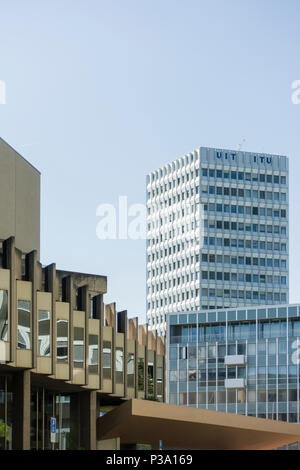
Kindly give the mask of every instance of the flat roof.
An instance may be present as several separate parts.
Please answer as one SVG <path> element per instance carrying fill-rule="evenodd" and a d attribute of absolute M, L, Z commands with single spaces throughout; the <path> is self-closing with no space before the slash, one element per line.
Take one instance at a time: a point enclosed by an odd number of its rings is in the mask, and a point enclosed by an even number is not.
<path fill-rule="evenodd" d="M 96 278 L 103 278 L 107 279 L 107 276 L 105 275 L 89 273 L 80 272 L 67 270 L 61 269 L 57 269 L 56 272 L 60 274 L 65 274 L 69 275 L 80 276 Z"/>
<path fill-rule="evenodd" d="M 250 156 L 255 155 L 259 157 L 272 157 L 289 160 L 289 157 L 286 155 L 281 155 L 273 153 L 261 152 L 249 151 L 245 151 L 241 149 L 231 149 L 212 147 L 205 146 L 196 147 L 196 148 L 178 157 L 173 160 L 169 161 L 162 165 L 147 173 L 147 176 L 155 175 L 158 172 L 167 168 L 171 165 L 178 162 L 182 162 L 184 158 L 196 153 L 198 153 L 200 159 L 201 154 L 201 150 L 204 151 L 209 151 L 224 152 L 229 154 L 234 153 L 235 155 L 239 155 Z"/>
<path fill-rule="evenodd" d="M 183 449 L 191 450 L 195 449 L 210 450 L 269 450 L 278 448 L 285 445 L 300 441 L 300 425 L 291 423 L 251 417 L 203 409 L 161 403 L 144 400 L 132 399 L 117 407 L 102 417 L 97 419 L 97 440 L 120 438 L 121 444 L 150 444 L 154 449 L 158 449 L 159 440 L 163 441 L 163 449 Z"/>

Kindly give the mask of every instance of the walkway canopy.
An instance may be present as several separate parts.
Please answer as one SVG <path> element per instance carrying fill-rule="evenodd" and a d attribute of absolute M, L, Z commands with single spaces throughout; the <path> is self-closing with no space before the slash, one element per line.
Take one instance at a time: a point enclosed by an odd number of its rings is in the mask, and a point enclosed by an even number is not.
<path fill-rule="evenodd" d="M 151 444 L 153 449 L 158 449 L 159 440 L 163 441 L 163 449 L 172 449 L 191 450 L 195 449 L 232 450 L 263 450 L 274 449 L 300 440 L 300 424 L 296 424 L 257 418 L 183 406 L 172 405 L 142 400 L 132 399 L 117 407 L 107 414 L 97 420 L 97 441 L 120 438 L 120 445 Z"/>

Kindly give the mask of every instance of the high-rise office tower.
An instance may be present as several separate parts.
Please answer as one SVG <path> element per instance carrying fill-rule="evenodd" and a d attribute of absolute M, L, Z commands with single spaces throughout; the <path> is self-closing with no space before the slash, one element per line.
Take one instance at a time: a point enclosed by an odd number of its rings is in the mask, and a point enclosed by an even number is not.
<path fill-rule="evenodd" d="M 164 334 L 166 314 L 172 312 L 184 312 L 232 307 L 237 308 L 244 305 L 289 303 L 288 259 L 289 245 L 288 208 L 288 158 L 283 156 L 207 148 L 202 147 L 150 173 L 147 177 L 147 317 L 149 328 L 158 330 L 159 334 Z"/>

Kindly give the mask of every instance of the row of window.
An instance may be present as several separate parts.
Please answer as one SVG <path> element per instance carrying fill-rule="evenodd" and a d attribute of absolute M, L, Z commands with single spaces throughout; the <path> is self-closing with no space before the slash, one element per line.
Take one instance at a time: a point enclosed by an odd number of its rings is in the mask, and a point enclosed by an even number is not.
<path fill-rule="evenodd" d="M 297 318 L 286 321 L 285 319 L 267 320 L 256 322 L 254 321 L 229 323 L 227 324 L 210 324 L 203 326 L 192 326 L 188 325 L 178 326 L 172 326 L 171 331 L 171 342 L 187 342 L 196 342 L 198 337 L 198 342 L 202 343 L 210 341 L 226 342 L 226 336 L 228 341 L 237 341 L 249 339 L 265 339 L 295 337 L 300 337 L 300 319 Z M 214 345 L 208 347 L 207 353 L 205 345 L 198 348 L 199 359 L 211 358 L 215 358 L 217 353 L 217 347 Z M 196 347 L 179 347 L 179 359 L 196 358 L 197 351 Z M 255 343 L 248 344 L 247 354 L 266 353 L 267 344 L 263 342 L 257 344 L 257 352 Z M 246 354 L 246 344 L 240 344 L 238 347 L 238 352 L 236 352 L 236 345 L 228 345 L 228 350 L 227 354 L 231 355 L 240 354 Z M 279 354 L 287 353 L 287 342 L 283 341 L 279 343 Z M 217 354 L 223 357 L 226 353 L 226 345 L 219 345 Z M 276 354 L 276 344 L 274 341 L 271 346 L 274 350 L 269 349 L 268 354 Z M 177 358 L 176 348 L 171 348 L 170 358 Z M 293 344 L 290 344 L 290 352 L 292 352 Z M 190 355 L 187 356 L 188 350 Z"/>
<path fill-rule="evenodd" d="M 18 339 L 17 348 L 30 350 L 32 346 L 31 315 L 31 301 L 18 300 L 17 304 L 18 318 Z M 50 311 L 42 310 L 38 310 L 38 355 L 42 357 L 49 357 L 51 353 L 51 326 Z M 58 319 L 56 322 L 56 360 L 60 363 L 68 363 L 69 355 L 69 324 L 68 320 Z M 73 327 L 73 364 L 74 368 L 84 368 L 85 356 L 85 334 L 84 327 Z M 88 334 L 88 371 L 92 374 L 98 374 L 99 368 L 99 336 L 94 334 Z M 8 303 L 7 305 L 8 293 L 6 290 L 0 290 L 0 340 L 7 341 L 8 323 Z M 103 341 L 103 370 L 104 378 L 111 378 L 112 358 L 111 342 Z M 124 367 L 123 348 L 116 347 L 115 358 L 116 382 L 122 384 L 124 379 Z M 134 353 L 128 353 L 127 364 L 127 385 L 134 388 Z M 153 378 L 153 364 L 148 363 L 148 392 L 151 396 L 151 390 L 154 391 L 153 384 L 151 388 L 151 376 Z M 144 360 L 139 358 L 138 368 L 139 372 L 139 390 L 144 390 L 141 385 L 143 382 L 141 373 L 144 369 Z M 160 384 L 162 389 L 162 367 L 157 367 L 157 377 L 158 389 Z"/>
<path fill-rule="evenodd" d="M 211 271 L 202 271 L 201 276 L 203 280 L 223 281 L 234 282 L 248 282 L 274 284 L 285 286 L 287 285 L 287 278 L 286 276 L 258 274 L 253 274 L 251 278 L 251 273 L 247 278 L 245 273 L 241 272 L 242 273 L 219 272 Z M 187 274 L 187 275 L 171 279 L 163 282 L 157 283 L 149 287 L 148 291 L 151 295 L 151 293 L 158 293 L 164 290 L 171 289 L 177 287 L 186 283 L 192 282 L 194 278 L 192 272 L 191 275 Z M 198 295 L 199 291 L 200 290 L 196 289 L 196 298 Z M 198 271 L 196 274 L 196 281 L 198 278 Z M 205 291 L 200 293 L 204 295 Z M 195 295 L 191 295 L 192 298 Z M 189 297 L 187 295 L 187 300 Z"/>
<path fill-rule="evenodd" d="M 150 287 L 149 288 L 149 292 L 151 293 L 160 292 L 165 289 L 170 289 L 177 286 L 183 285 L 186 283 L 192 282 L 194 279 L 193 273 L 189 274 L 191 275 L 188 274 L 184 276 L 173 278 L 172 280 L 170 279 L 167 281 L 162 282 L 154 284 Z M 198 279 L 198 273 L 196 273 L 197 275 L 195 278 L 196 280 Z"/>
<path fill-rule="evenodd" d="M 287 260 L 284 258 L 281 259 L 277 258 L 264 258 L 239 256 L 221 255 L 202 253 L 202 262 L 207 263 L 215 263 L 225 265 L 236 265 L 245 266 L 243 265 L 262 267 L 287 269 Z M 180 260 L 168 265 L 167 264 L 148 271 L 148 278 L 157 276 L 168 273 L 185 266 L 185 261 L 187 266 L 189 265 L 189 258 Z M 194 273 L 187 274 L 183 280 L 182 278 L 182 283 L 187 282 L 192 282 L 199 279 L 199 274 L 197 270 L 194 277 Z M 239 273 L 239 278 L 234 274 L 232 280 L 238 280 L 241 282 L 245 282 L 243 275 L 243 273 Z M 220 271 L 216 278 L 218 280 L 222 280 L 221 273 Z M 193 262 L 194 257 L 191 257 L 191 265 Z M 195 262 L 199 261 L 198 254 Z M 258 249 L 257 246 L 253 246 L 253 249 Z M 164 288 L 172 287 L 169 281 L 169 286 Z M 231 280 L 227 278 L 223 280 Z M 286 252 L 286 249 L 281 250 Z M 172 286 L 175 286 L 174 281 Z M 261 247 L 260 247 L 260 249 L 266 249 Z M 247 247 L 251 249 L 251 246 Z M 215 276 L 212 273 L 211 276 Z M 205 280 L 205 277 L 201 278 Z M 213 280 L 213 277 L 209 278 Z M 252 282 L 258 282 L 257 280 Z M 250 282 L 252 281 L 245 281 Z"/>
<path fill-rule="evenodd" d="M 199 407 L 216 404 L 239 404 L 248 402 L 249 403 L 269 403 L 269 419 L 276 419 L 277 415 L 276 408 L 276 403 L 298 402 L 298 398 L 297 389 L 286 390 L 274 388 L 270 390 L 257 390 L 259 391 L 251 390 L 245 391 L 239 390 L 236 392 L 235 390 L 231 390 L 206 391 L 198 392 L 198 403 Z M 179 398 L 179 405 L 195 405 L 197 402 L 197 392 L 181 392 L 179 396 L 175 393 L 170 393 L 170 404 L 176 404 Z M 278 420 L 293 422 L 298 422 L 297 416 L 298 416 L 297 412 L 288 414 L 278 413 Z M 258 417 L 266 418 L 266 414 L 258 414 Z"/>
<path fill-rule="evenodd" d="M 207 370 L 204 368 L 198 369 L 198 375 L 197 370 L 193 369 L 170 370 L 169 378 L 171 382 L 187 382 L 185 381 L 196 382 L 198 377 L 198 382 L 200 387 L 211 386 L 224 386 L 225 379 L 231 379 L 242 378 L 246 379 L 246 367 L 218 367 L 218 369 L 212 368 Z M 286 384 L 288 380 L 291 384 L 297 382 L 297 366 L 289 366 L 288 375 L 287 374 L 287 366 L 272 366 L 270 367 L 258 367 L 256 372 L 256 367 L 248 367 L 248 375 L 247 380 L 249 386 L 257 383 L 261 385 L 263 384 L 276 385 L 276 378 L 280 384 Z"/>
<path fill-rule="evenodd" d="M 248 300 L 261 301 L 272 301 L 276 302 L 280 301 L 285 302 L 287 297 L 286 298 L 286 293 L 273 292 L 257 291 L 249 291 L 233 289 L 229 289 L 201 288 L 201 297 L 203 298 L 237 299 L 244 300 L 244 299 Z"/>
<path fill-rule="evenodd" d="M 202 263 L 215 263 L 225 265 L 229 264 L 236 265 L 249 265 L 272 268 L 278 268 L 287 269 L 287 260 L 284 258 L 281 259 L 277 258 L 270 258 L 260 257 L 260 258 L 253 256 L 254 257 L 240 256 L 216 255 L 213 253 L 202 253 L 201 257 Z M 239 246 L 240 248 L 243 246 Z"/>
<path fill-rule="evenodd" d="M 260 274 L 234 273 L 218 271 L 217 272 L 213 271 L 202 271 L 201 277 L 205 280 L 215 281 L 219 281 L 244 282 L 251 282 L 263 284 L 279 284 L 283 286 L 287 286 L 287 277 L 283 276 Z M 181 283 L 179 281 L 178 285 Z"/>
<path fill-rule="evenodd" d="M 245 272 L 237 273 L 208 271 L 202 271 L 201 276 L 203 281 L 204 280 L 240 282 L 264 283 L 273 284 L 280 284 L 286 287 L 287 283 L 287 277 L 285 276 L 259 274 L 243 273 Z"/>
<path fill-rule="evenodd" d="M 148 191 L 148 198 L 153 197 L 160 195 L 169 190 L 173 189 L 177 186 L 186 182 L 193 181 L 195 175 L 196 179 L 199 175 L 199 171 L 200 170 L 196 169 L 194 174 L 194 171 L 191 171 L 191 173 L 187 173 L 185 178 L 185 176 L 184 175 L 180 177 L 175 178 L 167 183 L 165 183 L 159 187 L 150 191 L 152 192 Z"/>
<path fill-rule="evenodd" d="M 245 240 L 245 245 L 244 243 L 245 248 L 259 249 L 263 250 L 272 251 L 276 251 L 287 252 L 287 244 L 285 243 L 274 242 L 253 240 Z M 243 241 L 238 241 L 235 239 L 225 238 L 211 237 L 203 236 L 203 242 L 204 246 L 230 247 L 237 248 L 242 248 Z"/>
<path fill-rule="evenodd" d="M 237 307 L 239 306 L 237 301 L 232 299 L 228 300 L 229 299 L 224 299 L 224 303 L 223 306 L 215 305 L 212 298 L 210 299 L 205 298 L 204 302 L 202 303 L 201 304 L 201 310 L 213 310 L 226 308 Z M 269 305 L 273 303 L 272 302 L 277 304 L 280 303 L 286 302 L 288 296 L 284 293 L 278 294 L 280 293 L 275 293 L 273 297 L 275 301 L 273 301 L 269 295 L 269 293 L 267 293 L 266 299 L 265 303 Z M 246 300 L 250 299 L 249 294 L 248 297 L 246 292 L 246 294 Z M 190 309 L 186 309 L 187 311 Z"/>
<path fill-rule="evenodd" d="M 200 206 L 197 207 L 198 202 L 196 205 L 188 205 L 183 207 L 179 210 L 175 210 L 169 211 L 167 216 L 163 216 L 160 214 L 156 214 L 155 219 L 151 224 L 148 224 L 148 229 L 153 228 L 158 228 L 163 226 L 166 224 L 174 222 L 178 219 L 183 218 L 187 216 L 195 213 L 199 207 Z"/>
<path fill-rule="evenodd" d="M 152 181 L 158 180 L 164 176 L 170 175 L 172 173 L 177 170 L 187 169 L 186 166 L 195 161 L 199 158 L 198 154 L 196 152 L 195 154 L 191 153 L 191 154 L 185 156 L 181 158 L 176 160 L 167 166 L 168 167 L 161 168 L 157 170 L 149 175 L 148 174 L 148 178 L 152 177 Z"/>
<path fill-rule="evenodd" d="M 231 257 L 228 255 L 219 255 L 204 253 L 203 252 L 201 258 L 202 262 L 220 263 L 225 264 L 249 264 L 273 267 L 279 267 L 279 259 L 274 259 L 274 263 L 272 258 L 266 258 L 264 263 L 264 258 L 260 258 L 259 262 L 255 256 L 252 263 L 248 261 L 249 258 L 243 263 L 242 259 L 246 257 L 239 257 L 239 259 L 236 263 L 236 257 L 229 258 Z M 228 245 L 228 241 L 224 242 L 224 246 L 231 246 L 233 248 L 244 248 L 258 250 L 273 250 L 273 245 L 269 242 L 254 240 L 248 240 L 231 238 Z M 160 260 L 165 256 L 166 257 L 181 252 L 181 245 L 180 244 L 158 251 L 148 255 L 148 262 Z M 183 266 L 181 267 L 192 265 L 194 262 L 199 263 L 199 254 L 195 255 L 192 255 L 182 259 L 179 263 L 178 267 Z M 286 268 L 286 259 L 282 259 L 280 264 L 282 268 Z M 218 240 L 224 240 L 217 237 L 216 246 L 223 246 Z M 167 265 L 165 265 L 165 273 L 168 272 Z M 184 244 L 182 244 L 182 250 L 184 250 Z M 172 270 L 172 265 L 170 265 L 170 270 Z M 278 245 L 277 252 L 279 249 L 279 243 Z"/>
<path fill-rule="evenodd" d="M 281 301 L 283 303 L 287 301 L 287 296 L 286 292 L 274 292 L 238 290 L 237 289 L 209 288 L 201 288 L 201 298 L 206 299 L 206 298 L 217 299 L 232 299 L 260 301 L 266 301 L 269 303 L 273 301 L 277 303 Z M 175 295 L 158 299 L 149 303 L 148 308 L 152 307 L 152 309 L 169 306 L 177 302 L 188 301 L 199 297 L 199 289 L 179 293 Z M 215 309 L 215 306 L 208 306 L 203 304 L 201 309 Z"/>
<path fill-rule="evenodd" d="M 210 203 L 204 203 L 203 208 L 204 212 L 212 212 L 238 214 L 243 215 L 245 214 L 251 216 L 256 215 L 254 216 L 259 216 L 259 206 L 246 206 L 242 205 L 238 206 L 235 204 L 228 205 L 230 204 Z M 286 209 L 278 209 L 266 208 L 265 216 L 269 217 L 282 218 L 287 218 L 287 213 Z"/>
<path fill-rule="evenodd" d="M 195 289 L 197 290 L 193 290 L 180 293 L 177 294 L 169 297 L 165 296 L 164 298 L 158 299 L 156 301 L 152 301 L 152 308 L 157 308 L 170 305 L 173 303 L 184 301 L 192 299 L 199 297 L 199 289 Z"/>
<path fill-rule="evenodd" d="M 274 184 L 278 184 L 287 185 L 287 177 L 284 175 L 280 175 L 282 176 L 277 175 L 261 173 L 260 174 L 240 171 L 227 171 L 202 168 L 201 173 L 203 177 L 215 178 L 227 180 L 230 179 L 234 181 L 240 181 L 257 182 Z"/>
<path fill-rule="evenodd" d="M 18 310 L 18 348 L 23 349 L 31 349 L 32 336 L 31 325 L 31 301 L 18 300 L 17 306 Z M 50 356 L 51 350 L 51 327 L 50 312 L 46 310 L 38 310 L 38 355 L 44 357 Z M 58 362 L 68 362 L 69 332 L 69 323 L 67 320 L 59 319 L 56 322 L 56 331 L 57 335 L 56 342 L 56 358 Z M 84 328 L 80 327 L 74 327 L 73 354 L 73 366 L 76 368 L 83 368 L 85 355 L 84 346 Z M 88 339 L 89 343 L 88 348 L 88 363 L 89 373 L 98 373 L 98 335 L 89 334 Z M 6 325 L 8 321 L 6 314 Z M 7 340 L 7 334 L 4 340 Z"/>
<path fill-rule="evenodd" d="M 147 239 L 147 249 L 149 246 L 156 247 L 154 246 L 161 243 L 164 241 L 169 241 L 169 243 L 173 240 L 176 235 L 175 234 L 175 230 L 173 229 L 169 234 L 169 240 L 167 235 L 167 233 L 162 234 L 162 232 L 159 237 L 158 237 L 150 239 Z M 194 239 L 193 237 L 189 237 L 188 234 L 184 237 L 184 241 L 185 249 L 196 246 L 194 245 L 199 245 L 199 239 Z M 181 235 L 181 241 L 183 237 Z"/>
<path fill-rule="evenodd" d="M 239 231 L 241 232 L 245 231 L 247 232 L 251 232 L 251 224 L 247 224 L 240 222 L 232 222 L 220 220 L 212 220 L 204 219 L 204 228 L 223 230 Z M 285 225 L 280 226 L 272 224 L 259 224 L 258 228 L 255 225 L 254 229 L 256 232 L 272 234 L 272 233 L 277 234 L 286 235 L 287 229 Z"/>
<path fill-rule="evenodd" d="M 291 320 L 287 324 L 285 320 L 277 321 L 269 321 L 261 322 L 257 328 L 259 340 L 256 343 L 256 326 L 255 322 L 228 323 L 227 328 L 228 345 L 225 342 L 226 332 L 224 324 L 217 325 L 213 324 L 198 327 L 198 333 L 199 341 L 205 342 L 218 342 L 218 344 L 212 344 L 196 346 L 194 344 L 197 340 L 197 326 L 179 326 L 172 330 L 171 340 L 171 344 L 178 343 L 179 338 L 182 343 L 188 343 L 188 346 L 171 346 L 170 349 L 170 367 L 176 369 L 177 365 L 172 361 L 188 359 L 190 361 L 196 359 L 198 350 L 198 360 L 199 364 L 209 365 L 214 364 L 216 358 L 223 363 L 225 355 L 247 355 L 248 357 L 258 355 L 258 362 L 262 357 L 278 355 L 280 358 L 289 352 L 290 356 L 296 349 L 294 341 L 295 337 L 300 337 L 300 328 L 299 319 Z M 278 341 L 278 350 L 276 343 L 276 338 L 280 338 Z M 287 343 L 287 333 L 290 339 L 289 343 Z M 244 341 L 236 345 L 235 341 Z M 219 341 L 223 338 L 224 340 L 223 344 Z M 246 338 L 248 341 L 247 345 L 245 342 Z M 268 342 L 263 340 L 268 338 Z M 285 365 L 287 359 L 285 355 Z M 172 363 L 175 367 L 171 367 Z"/>
<path fill-rule="evenodd" d="M 201 193 L 204 194 L 214 195 L 227 196 L 237 197 L 251 199 L 257 199 L 271 201 L 276 201 L 287 202 L 287 193 L 285 192 L 271 191 L 246 189 L 233 187 L 229 188 L 229 187 L 206 185 L 206 184 L 201 186 Z"/>

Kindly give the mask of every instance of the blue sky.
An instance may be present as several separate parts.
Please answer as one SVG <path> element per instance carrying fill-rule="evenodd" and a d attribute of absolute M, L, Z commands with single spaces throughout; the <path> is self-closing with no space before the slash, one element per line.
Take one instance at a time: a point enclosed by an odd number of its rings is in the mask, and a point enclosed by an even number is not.
<path fill-rule="evenodd" d="M 94 0 L 0 0 L 0 79 L 6 82 L 6 105 L 0 105 L 0 135 L 42 171 L 41 261 L 45 264 L 56 262 L 58 268 L 108 275 L 109 292 L 105 301 L 116 301 L 119 310 L 128 309 L 129 315 L 145 316 L 145 242 L 129 240 L 100 241 L 96 236 L 96 209 L 100 203 L 117 204 L 119 195 L 127 195 L 129 203 L 145 203 L 145 175 L 150 171 L 201 145 L 236 149 L 245 138 L 244 150 L 289 155 L 290 162 L 290 301 L 300 302 L 298 291 L 300 257 L 299 238 L 300 174 L 299 149 L 300 106 L 291 102 L 291 83 L 300 78 L 300 2 L 276 0 Z"/>

